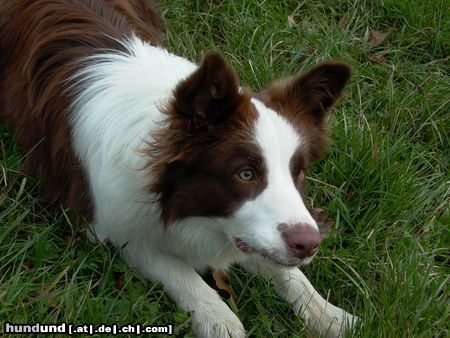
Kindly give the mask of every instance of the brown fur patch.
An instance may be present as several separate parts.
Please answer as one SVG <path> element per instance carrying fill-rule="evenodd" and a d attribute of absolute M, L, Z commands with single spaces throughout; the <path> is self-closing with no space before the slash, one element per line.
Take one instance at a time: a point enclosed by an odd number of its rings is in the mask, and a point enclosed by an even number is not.
<path fill-rule="evenodd" d="M 154 135 L 155 141 L 149 144 L 146 154 L 150 157 L 148 163 L 154 179 L 150 186 L 150 190 L 160 195 L 162 216 L 166 224 L 189 216 L 228 216 L 245 200 L 255 198 L 266 186 L 264 162 L 257 146 L 251 143 L 252 136 L 251 132 L 258 114 L 250 101 L 251 95 L 247 92 L 239 92 L 239 85 L 235 75 L 219 54 L 213 52 L 206 55 L 198 69 L 188 78 L 180 83 L 174 91 L 174 97 L 166 109 L 167 119 L 159 134 Z M 243 168 L 253 168 L 255 175 L 254 179 L 247 182 L 241 180 L 238 175 Z"/>
<path fill-rule="evenodd" d="M 0 114 L 9 122 L 20 146 L 27 154 L 24 164 L 25 172 L 42 180 L 45 195 L 52 201 L 77 210 L 80 214 L 90 217 L 92 212 L 88 189 L 84 174 L 71 146 L 71 136 L 68 124 L 68 109 L 71 99 L 67 93 L 68 80 L 81 66 L 80 59 L 105 50 L 124 51 L 123 46 L 114 39 L 122 39 L 135 31 L 156 45 L 162 37 L 162 26 L 158 11 L 147 1 L 127 0 L 41 0 L 31 1 L 1 0 L 0 5 Z"/>
<path fill-rule="evenodd" d="M 127 18 L 127 22 L 138 35 L 143 39 L 155 45 L 159 44 L 163 38 L 164 34 L 164 28 L 159 9 L 149 0 L 106 0 L 106 3 L 110 4 L 114 9 Z"/>

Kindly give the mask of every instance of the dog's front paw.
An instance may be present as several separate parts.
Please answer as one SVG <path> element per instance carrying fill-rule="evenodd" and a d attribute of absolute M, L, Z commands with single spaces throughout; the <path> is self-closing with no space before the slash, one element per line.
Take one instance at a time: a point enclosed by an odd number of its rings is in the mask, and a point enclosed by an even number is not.
<path fill-rule="evenodd" d="M 318 320 L 312 320 L 313 324 L 318 332 L 322 335 L 326 337 L 341 337 L 345 336 L 345 333 L 352 330 L 355 326 L 359 319 L 357 316 L 352 315 L 344 310 L 329 304 L 322 312 Z"/>
<path fill-rule="evenodd" d="M 227 308 L 222 309 L 213 309 L 209 311 L 200 311 L 198 310 L 192 313 L 191 322 L 192 320 L 192 329 L 198 338 L 221 338 L 225 337 L 238 338 L 245 338 L 245 330 L 242 324 L 236 315 L 230 310 Z"/>

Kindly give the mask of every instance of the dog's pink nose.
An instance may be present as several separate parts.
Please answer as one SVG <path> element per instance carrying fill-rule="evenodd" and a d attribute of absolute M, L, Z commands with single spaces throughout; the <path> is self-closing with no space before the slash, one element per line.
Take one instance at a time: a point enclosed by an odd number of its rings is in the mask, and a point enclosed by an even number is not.
<path fill-rule="evenodd" d="M 292 226 L 288 229 L 282 232 L 282 236 L 285 242 L 290 249 L 296 257 L 303 259 L 312 256 L 317 251 L 321 241 L 319 231 L 315 229 L 310 225 L 305 223 L 299 223 Z"/>

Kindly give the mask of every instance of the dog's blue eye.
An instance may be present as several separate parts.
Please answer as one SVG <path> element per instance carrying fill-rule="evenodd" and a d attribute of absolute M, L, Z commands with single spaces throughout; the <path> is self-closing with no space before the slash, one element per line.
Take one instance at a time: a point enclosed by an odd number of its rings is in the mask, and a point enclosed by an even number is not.
<path fill-rule="evenodd" d="M 250 169 L 244 169 L 246 170 L 242 170 L 239 174 L 239 176 L 242 180 L 246 181 L 249 181 L 253 179 L 254 178 L 254 174 L 252 170 Z"/>

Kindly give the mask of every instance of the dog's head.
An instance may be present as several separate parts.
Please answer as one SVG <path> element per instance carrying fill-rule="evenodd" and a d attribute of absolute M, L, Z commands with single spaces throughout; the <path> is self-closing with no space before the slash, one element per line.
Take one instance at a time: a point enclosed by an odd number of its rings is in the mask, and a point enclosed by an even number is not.
<path fill-rule="evenodd" d="M 177 222 L 193 217 L 212 218 L 211 223 L 241 251 L 251 254 L 258 254 L 282 265 L 293 265 L 310 262 L 320 244 L 319 229 L 305 206 L 302 196 L 302 182 L 304 174 L 310 163 L 321 158 L 326 148 L 328 139 L 327 126 L 328 113 L 350 77 L 350 69 L 342 63 L 326 63 L 317 65 L 305 74 L 272 85 L 256 94 L 240 88 L 237 78 L 218 53 L 208 53 L 195 72 L 177 86 L 171 101 L 166 108 L 167 118 L 166 125 L 156 137 L 150 151 L 154 181 L 150 188 L 160 196 L 162 216 L 166 224 Z"/>

